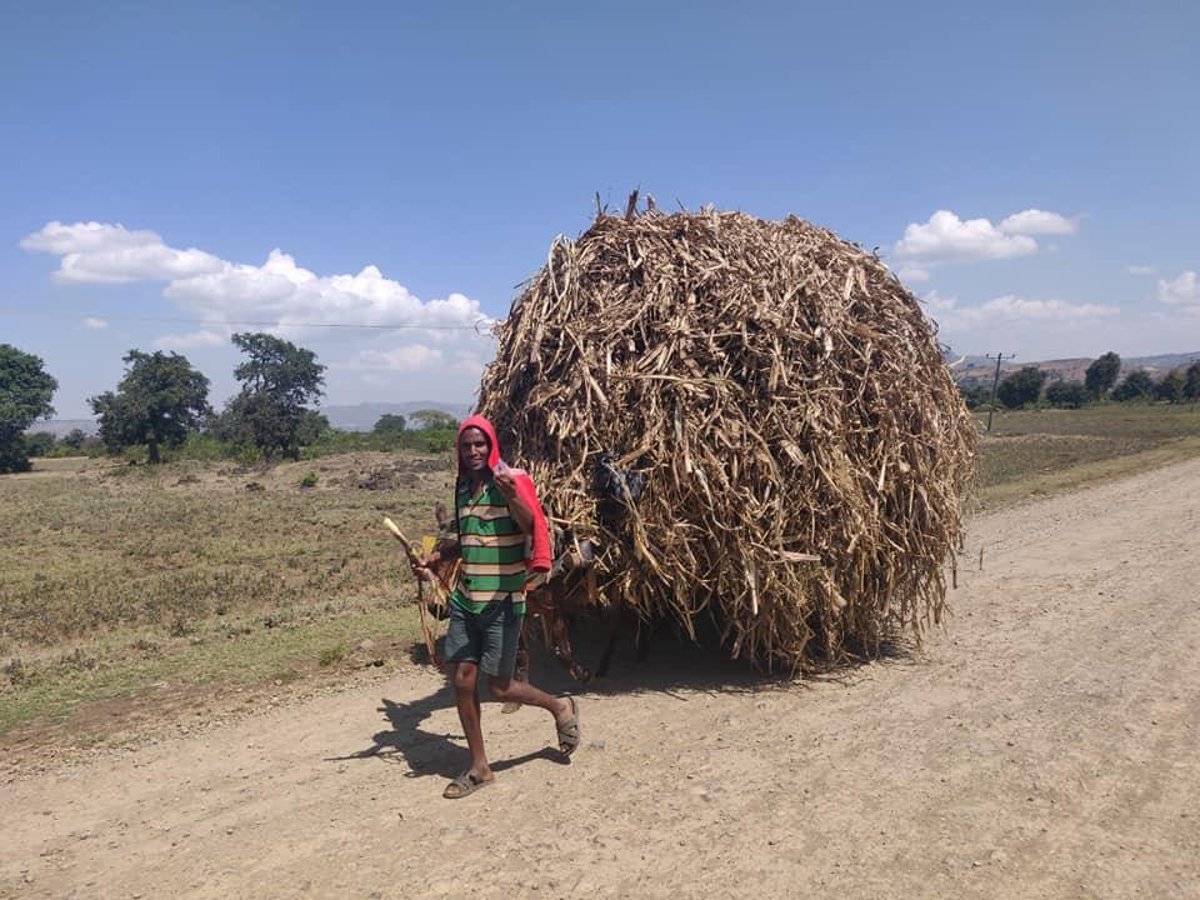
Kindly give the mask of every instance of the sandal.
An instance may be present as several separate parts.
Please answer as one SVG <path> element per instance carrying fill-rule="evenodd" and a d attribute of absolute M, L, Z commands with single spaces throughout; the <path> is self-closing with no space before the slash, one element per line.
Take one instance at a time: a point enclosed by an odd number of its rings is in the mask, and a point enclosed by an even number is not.
<path fill-rule="evenodd" d="M 494 779 L 483 779 L 476 773 L 468 770 L 452 780 L 446 787 L 442 796 L 447 799 L 460 799 L 492 783 Z"/>
<path fill-rule="evenodd" d="M 573 716 L 565 722 L 561 723 L 556 722 L 557 737 L 560 751 L 564 756 L 569 758 L 578 747 L 580 743 L 579 706 L 577 699 L 573 696 L 568 696 L 564 698 L 570 702 Z"/>

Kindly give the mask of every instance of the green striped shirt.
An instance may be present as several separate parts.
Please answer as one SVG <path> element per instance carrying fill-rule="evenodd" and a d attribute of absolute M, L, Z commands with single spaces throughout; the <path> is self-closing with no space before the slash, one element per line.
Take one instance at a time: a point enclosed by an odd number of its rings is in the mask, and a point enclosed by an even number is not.
<path fill-rule="evenodd" d="M 489 476 L 478 494 L 471 496 L 469 483 L 461 484 L 456 491 L 456 515 L 461 555 L 460 584 L 451 597 L 460 608 L 473 613 L 479 613 L 490 605 L 512 596 L 515 613 L 524 614 L 524 588 L 526 580 L 526 537 L 511 514 L 505 498 Z"/>

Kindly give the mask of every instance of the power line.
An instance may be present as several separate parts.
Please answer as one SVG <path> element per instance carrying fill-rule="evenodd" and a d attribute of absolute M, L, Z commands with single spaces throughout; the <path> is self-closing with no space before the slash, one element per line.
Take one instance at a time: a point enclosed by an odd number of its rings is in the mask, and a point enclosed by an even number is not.
<path fill-rule="evenodd" d="M 281 328 L 320 328 L 376 330 L 443 330 L 450 331 L 471 330 L 482 335 L 481 329 L 492 324 L 494 320 L 481 318 L 471 325 L 450 325 L 403 323 L 390 324 L 330 322 L 311 323 L 238 320 L 199 320 L 177 317 L 167 317 L 111 315 L 90 312 L 70 313 L 52 313 L 14 309 L 10 307 L 0 307 L 0 313 L 27 317 L 71 320 L 87 318 L 109 321 L 126 321 L 185 324 L 201 326 L 239 326 Z"/>

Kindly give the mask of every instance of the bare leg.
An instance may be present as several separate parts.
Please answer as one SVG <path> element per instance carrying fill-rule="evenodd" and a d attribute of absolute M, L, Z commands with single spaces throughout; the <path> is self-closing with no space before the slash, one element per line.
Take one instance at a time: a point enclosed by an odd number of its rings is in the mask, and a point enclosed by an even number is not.
<path fill-rule="evenodd" d="M 494 778 L 486 757 L 481 727 L 481 709 L 476 690 L 478 671 L 477 663 L 463 662 L 457 665 L 454 674 L 454 682 L 457 710 L 468 744 L 471 756 L 471 770 L 481 781 L 489 781 Z"/>
<path fill-rule="evenodd" d="M 513 677 L 516 681 L 529 682 L 530 662 L 530 656 L 527 637 L 524 627 L 525 620 L 523 617 L 516 656 L 515 673 Z M 521 707 L 521 703 L 516 701 L 508 701 L 503 704 L 501 712 L 507 714 L 516 713 Z"/>
<path fill-rule="evenodd" d="M 558 724 L 564 724 L 574 716 L 574 705 L 568 700 L 554 697 L 529 683 L 509 678 L 501 678 L 489 676 L 489 687 L 494 698 L 504 702 L 515 702 L 544 709 L 551 713 Z"/>

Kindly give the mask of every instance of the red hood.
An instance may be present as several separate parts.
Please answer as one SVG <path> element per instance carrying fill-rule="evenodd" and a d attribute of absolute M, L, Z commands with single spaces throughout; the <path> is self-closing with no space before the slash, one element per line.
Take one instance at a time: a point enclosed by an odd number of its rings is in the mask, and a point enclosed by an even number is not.
<path fill-rule="evenodd" d="M 489 443 L 488 469 L 494 471 L 501 457 L 498 441 L 494 427 L 489 420 L 480 415 L 473 415 L 460 424 L 455 444 L 455 450 L 459 477 L 463 475 L 461 458 L 458 454 L 458 442 L 465 429 L 476 428 L 483 432 Z"/>
<path fill-rule="evenodd" d="M 525 473 L 515 474 L 515 487 L 533 514 L 534 526 L 525 566 L 531 571 L 546 572 L 551 568 L 551 547 L 547 521 L 532 480 Z M 490 444 L 488 467 L 493 473 L 501 458 L 499 445 L 495 430 L 489 420 L 480 415 L 473 415 L 460 424 L 458 431 L 459 438 L 467 428 L 477 428 L 484 433 Z M 463 476 L 461 457 L 458 453 L 458 439 L 455 448 L 459 478 Z"/>

